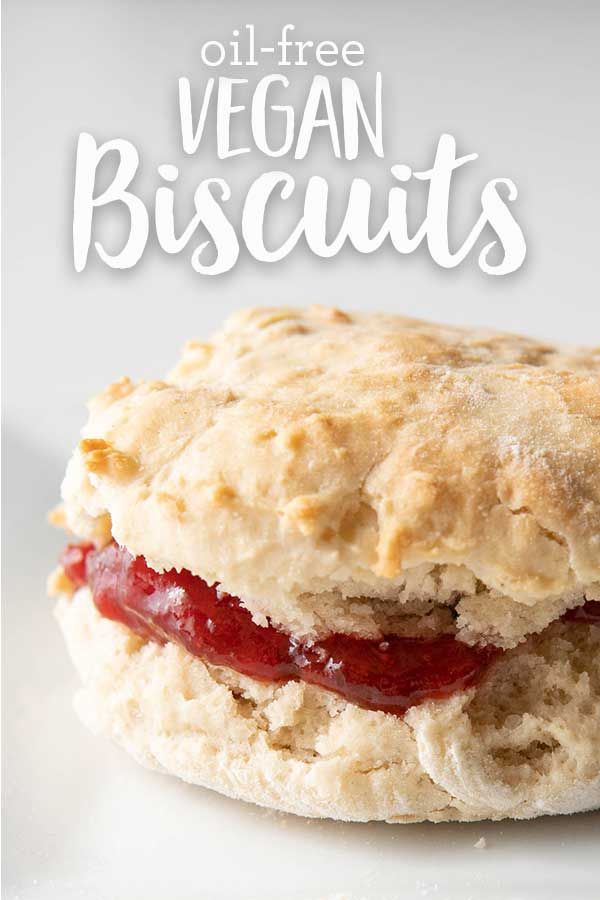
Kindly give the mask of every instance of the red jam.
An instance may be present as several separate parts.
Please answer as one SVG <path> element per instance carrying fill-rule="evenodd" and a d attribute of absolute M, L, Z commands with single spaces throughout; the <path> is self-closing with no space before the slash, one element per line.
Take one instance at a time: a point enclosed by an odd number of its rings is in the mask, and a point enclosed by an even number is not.
<path fill-rule="evenodd" d="M 493 648 L 471 647 L 447 634 L 432 638 L 413 638 L 390 635 L 381 640 L 362 639 L 338 633 L 314 643 L 299 642 L 271 625 L 258 626 L 236 597 L 222 593 L 188 571 L 158 573 L 147 566 L 143 557 L 134 557 L 113 542 L 97 552 L 91 544 L 68 545 L 60 560 L 69 579 L 77 586 L 89 585 L 96 605 L 101 614 L 124 624 L 142 637 L 161 642 L 173 641 L 210 663 L 226 666 L 258 680 L 276 682 L 300 680 L 334 691 L 358 706 L 402 715 L 409 707 L 426 700 L 443 698 L 477 683 L 500 651 Z"/>

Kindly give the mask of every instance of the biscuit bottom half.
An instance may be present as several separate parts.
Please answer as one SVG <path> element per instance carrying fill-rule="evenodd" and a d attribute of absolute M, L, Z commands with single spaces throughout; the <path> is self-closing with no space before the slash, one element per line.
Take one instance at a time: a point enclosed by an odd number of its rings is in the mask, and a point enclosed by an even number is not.
<path fill-rule="evenodd" d="M 173 642 L 148 641 L 121 624 L 99 615 L 88 586 L 59 597 L 56 613 L 83 684 L 76 697 L 77 713 L 93 731 L 108 734 L 142 764 L 234 797 L 305 816 L 364 821 L 402 822 L 522 818 L 587 810 L 600 806 L 600 627 L 577 621 L 558 621 L 519 646 L 500 655 L 480 684 L 442 699 L 426 701 L 409 709 L 403 717 L 360 707 L 329 690 L 294 679 L 281 684 L 259 681 L 224 666 L 210 665 Z"/>

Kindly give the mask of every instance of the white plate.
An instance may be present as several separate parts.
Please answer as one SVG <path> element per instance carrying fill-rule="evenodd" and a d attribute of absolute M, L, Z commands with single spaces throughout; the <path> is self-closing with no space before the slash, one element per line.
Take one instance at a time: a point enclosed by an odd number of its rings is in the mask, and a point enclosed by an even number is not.
<path fill-rule="evenodd" d="M 377 824 L 352 825 L 306 820 L 264 811 L 144 770 L 106 740 L 89 735 L 71 709 L 71 698 L 77 683 L 45 596 L 44 581 L 62 542 L 44 523 L 45 510 L 55 501 L 62 463 L 13 432 L 6 445 L 12 474 L 4 499 L 10 526 L 6 532 L 5 611 L 5 812 L 4 895 L 7 900 L 67 900 L 85 898 L 108 900 L 284 900 L 414 900 L 480 900 L 540 898 L 547 900 L 590 900 L 600 895 L 600 814 L 506 823 L 391 826 Z M 474 847 L 481 836 L 486 842 L 485 850 Z"/>

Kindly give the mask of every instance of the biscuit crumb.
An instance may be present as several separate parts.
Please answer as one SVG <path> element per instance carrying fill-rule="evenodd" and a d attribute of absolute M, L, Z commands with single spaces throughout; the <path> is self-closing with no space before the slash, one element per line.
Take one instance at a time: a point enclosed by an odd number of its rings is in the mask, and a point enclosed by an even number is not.
<path fill-rule="evenodd" d="M 59 504 L 48 512 L 47 519 L 50 525 L 68 530 L 65 510 L 63 504 Z"/>
<path fill-rule="evenodd" d="M 487 847 L 487 843 L 486 839 L 483 836 L 478 839 L 474 845 L 475 850 L 476 849 L 484 849 Z"/>

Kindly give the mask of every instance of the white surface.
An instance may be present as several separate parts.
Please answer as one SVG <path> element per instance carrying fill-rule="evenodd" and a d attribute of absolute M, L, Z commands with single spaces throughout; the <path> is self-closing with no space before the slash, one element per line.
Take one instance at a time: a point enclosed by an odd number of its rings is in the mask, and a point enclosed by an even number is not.
<path fill-rule="evenodd" d="M 86 733 L 70 708 L 76 681 L 45 597 L 44 582 L 63 540 L 45 524 L 45 513 L 56 501 L 64 463 L 84 417 L 84 400 L 119 374 L 156 377 L 170 366 L 183 339 L 208 333 L 231 309 L 248 303 L 323 302 L 527 331 L 551 339 L 599 343 L 597 219 L 599 122 L 597 106 L 599 9 L 591 2 L 497 5 L 464 0 L 452 4 L 346 0 L 342 22 L 338 4 L 254 2 L 251 11 L 240 2 L 94 3 L 10 0 L 5 20 L 7 51 L 5 242 L 6 479 L 4 521 L 4 893 L 6 900 L 321 900 L 327 898 L 410 900 L 414 898 L 587 900 L 599 896 L 599 814 L 524 823 L 422 826 L 342 825 L 279 817 L 141 770 L 120 751 Z M 522 270 L 502 280 L 482 276 L 473 261 L 452 272 L 438 270 L 425 254 L 401 260 L 389 252 L 367 258 L 348 252 L 327 263 L 301 250 L 275 268 L 242 259 L 232 275 L 211 280 L 194 275 L 186 258 L 168 258 L 153 251 L 130 273 L 108 272 L 95 262 L 79 277 L 72 270 L 69 229 L 75 140 L 85 128 L 101 139 L 124 135 L 139 144 L 145 163 L 143 187 L 152 188 L 158 163 L 173 162 L 185 167 L 187 197 L 199 178 L 225 171 L 209 154 L 191 162 L 180 159 L 175 130 L 175 85 L 178 74 L 204 77 L 197 63 L 198 44 L 251 20 L 271 34 L 286 20 L 311 37 L 361 38 L 373 63 L 384 70 L 389 162 L 427 163 L 442 129 L 456 134 L 461 152 L 480 152 L 480 162 L 462 185 L 472 197 L 491 176 L 512 176 L 520 188 L 518 209 L 530 252 Z M 319 172 L 343 188 L 351 175 L 381 172 L 381 162 L 333 166 L 319 152 L 301 174 Z M 234 187 L 267 167 L 261 158 L 225 167 Z M 482 835 L 488 847 L 474 849 Z"/>

